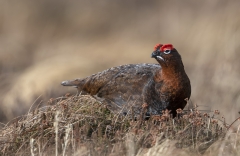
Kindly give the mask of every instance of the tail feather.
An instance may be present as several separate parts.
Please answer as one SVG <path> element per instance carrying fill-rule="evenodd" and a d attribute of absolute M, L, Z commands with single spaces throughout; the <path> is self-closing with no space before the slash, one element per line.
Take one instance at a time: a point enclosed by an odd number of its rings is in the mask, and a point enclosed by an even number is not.
<path fill-rule="evenodd" d="M 70 86 L 77 87 L 80 83 L 81 82 L 77 79 L 73 80 L 70 80 L 62 81 L 61 85 L 66 86 Z"/>

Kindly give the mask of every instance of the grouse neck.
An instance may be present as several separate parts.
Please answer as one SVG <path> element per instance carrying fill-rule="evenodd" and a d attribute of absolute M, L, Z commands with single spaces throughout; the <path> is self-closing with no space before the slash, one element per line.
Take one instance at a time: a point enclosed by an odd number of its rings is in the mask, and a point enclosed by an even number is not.
<path fill-rule="evenodd" d="M 173 79 L 179 78 L 180 77 L 184 74 L 185 74 L 184 66 L 181 64 L 177 65 L 179 66 L 162 66 L 162 68 L 158 71 L 155 73 L 155 80 L 159 82 L 163 80 L 167 80 L 169 81 Z"/>

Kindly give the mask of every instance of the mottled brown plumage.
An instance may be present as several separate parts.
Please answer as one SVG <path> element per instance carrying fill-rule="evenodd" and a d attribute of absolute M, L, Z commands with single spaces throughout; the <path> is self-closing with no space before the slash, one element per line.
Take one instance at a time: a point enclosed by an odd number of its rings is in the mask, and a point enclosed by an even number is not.
<path fill-rule="evenodd" d="M 190 81 L 185 72 L 181 57 L 175 48 L 168 44 L 165 45 L 157 44 L 152 55 L 158 62 L 160 64 L 130 64 L 111 68 L 90 76 L 86 78 L 69 81 L 63 81 L 61 85 L 68 86 L 75 86 L 81 94 L 89 94 L 96 97 L 103 102 L 106 103 L 110 110 L 117 112 L 122 111 L 122 113 L 129 113 L 132 105 L 135 114 L 140 114 L 143 104 L 147 104 L 149 114 L 161 114 L 164 109 L 172 110 L 174 117 L 176 113 L 175 109 L 184 108 L 186 104 L 186 98 L 190 99 L 191 90 Z"/>

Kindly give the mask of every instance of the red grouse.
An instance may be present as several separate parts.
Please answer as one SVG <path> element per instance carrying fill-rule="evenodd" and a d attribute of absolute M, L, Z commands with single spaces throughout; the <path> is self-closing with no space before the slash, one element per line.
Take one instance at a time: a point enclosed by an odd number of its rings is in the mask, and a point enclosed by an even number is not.
<path fill-rule="evenodd" d="M 147 104 L 148 112 L 150 114 L 162 114 L 162 111 L 166 109 L 171 110 L 171 111 L 175 117 L 177 108 L 184 108 L 187 102 L 185 99 L 190 99 L 191 89 L 190 80 L 185 72 L 181 57 L 177 50 L 170 44 L 157 44 L 155 47 L 151 57 L 156 59 L 159 64 L 149 64 L 145 63 L 141 64 L 129 64 L 111 68 L 85 78 L 61 82 L 63 86 L 76 86 L 80 94 L 89 94 L 99 99 L 103 102 L 106 103 L 109 109 L 115 112 L 121 111 L 125 114 L 130 113 L 130 110 L 134 110 L 134 113 L 140 114 L 143 104 Z"/>

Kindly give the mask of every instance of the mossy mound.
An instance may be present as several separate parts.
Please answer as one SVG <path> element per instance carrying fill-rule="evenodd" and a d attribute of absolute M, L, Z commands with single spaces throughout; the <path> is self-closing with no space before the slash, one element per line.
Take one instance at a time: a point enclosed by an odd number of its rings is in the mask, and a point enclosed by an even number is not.
<path fill-rule="evenodd" d="M 170 141 L 168 148 L 171 147 L 171 151 L 177 150 L 186 153 L 183 151 L 191 151 L 191 153 L 203 153 L 216 141 L 224 137 L 227 131 L 227 127 L 225 123 L 217 118 L 220 112 L 202 113 L 196 109 L 185 111 L 177 110 L 177 117 L 173 119 L 168 111 L 164 111 L 162 116 L 152 115 L 147 121 L 141 115 L 137 118 L 114 113 L 109 110 L 106 106 L 91 96 L 82 96 L 67 96 L 49 100 L 48 106 L 36 109 L 21 117 L 14 119 L 2 128 L 0 133 L 1 149 L 1 155 L 56 155 L 56 153 L 63 155 L 130 155 L 142 155 L 153 152 L 154 149 L 159 150 L 157 147 L 165 147 L 165 144 Z"/>

